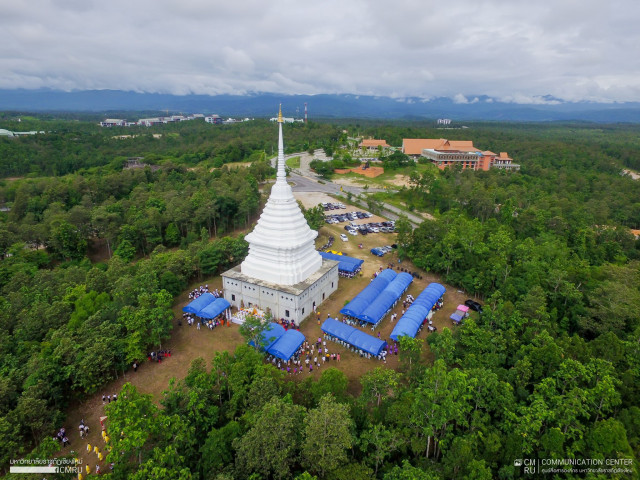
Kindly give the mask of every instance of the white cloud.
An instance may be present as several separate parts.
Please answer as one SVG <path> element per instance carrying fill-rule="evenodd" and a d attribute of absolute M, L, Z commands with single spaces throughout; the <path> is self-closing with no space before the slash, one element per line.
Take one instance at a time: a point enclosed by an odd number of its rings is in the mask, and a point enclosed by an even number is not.
<path fill-rule="evenodd" d="M 640 5 L 631 0 L 614 0 L 613 4 L 594 0 L 544 2 L 489 0 L 480 3 L 469 0 L 446 4 L 429 4 L 416 0 L 402 0 L 391 3 L 380 0 L 325 1 L 317 2 L 242 0 L 215 3 L 209 0 L 151 0 L 99 2 L 95 0 L 33 0 L 29 2 L 0 1 L 0 88 L 111 89 L 179 93 L 242 93 L 261 90 L 282 93 L 345 93 L 426 98 L 446 96 L 460 102 L 475 102 L 480 94 L 517 102 L 549 103 L 545 95 L 575 101 L 640 101 L 640 57 L 637 53 L 640 33 L 636 26 Z"/>
<path fill-rule="evenodd" d="M 470 102 L 468 100 L 463 94 L 459 93 L 455 95 L 454 96 L 452 99 L 456 104 L 466 104 Z"/>

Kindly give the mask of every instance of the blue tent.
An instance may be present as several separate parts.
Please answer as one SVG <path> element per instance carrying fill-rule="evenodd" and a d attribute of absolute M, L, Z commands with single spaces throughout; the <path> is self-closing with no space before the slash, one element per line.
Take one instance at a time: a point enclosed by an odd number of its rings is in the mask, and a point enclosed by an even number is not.
<path fill-rule="evenodd" d="M 267 353 L 271 354 L 286 361 L 290 359 L 302 344 L 305 340 L 304 334 L 296 330 L 287 330 L 276 342 L 267 349 Z"/>
<path fill-rule="evenodd" d="M 342 271 L 349 272 L 355 272 L 364 262 L 364 260 L 359 259 L 342 255 L 338 255 L 328 252 L 320 252 L 320 255 L 324 258 L 337 261 L 339 262 L 338 270 Z"/>
<path fill-rule="evenodd" d="M 197 298 L 192 301 L 182 309 L 185 312 L 196 314 L 201 310 L 211 303 L 217 299 L 213 294 L 207 292 L 201 295 Z"/>
<path fill-rule="evenodd" d="M 285 332 L 285 329 L 279 324 L 272 322 L 261 332 L 261 342 L 264 346 L 264 349 L 268 351 Z M 255 343 L 250 340 L 249 344 L 255 347 Z"/>
<path fill-rule="evenodd" d="M 346 342 L 355 328 L 337 320 L 331 318 L 327 318 L 321 326 L 321 330 L 326 333 L 336 337 L 341 340 Z"/>
<path fill-rule="evenodd" d="M 341 314 L 357 318 L 378 296 L 397 275 L 392 269 L 385 269 L 375 278 L 348 304 L 340 311 Z"/>
<path fill-rule="evenodd" d="M 217 298 L 212 302 L 210 303 L 204 308 L 197 313 L 197 316 L 208 319 L 214 319 L 232 305 L 224 298 Z"/>
<path fill-rule="evenodd" d="M 365 333 L 355 328 L 354 331 L 350 336 L 348 342 L 356 347 L 369 353 L 373 355 L 379 355 L 383 348 L 387 345 L 385 341 L 382 340 Z"/>
<path fill-rule="evenodd" d="M 413 280 L 413 276 L 403 271 L 397 275 L 375 299 L 357 318 L 376 325 L 386 314 L 395 302 L 401 297 Z"/>
<path fill-rule="evenodd" d="M 454 322 L 459 323 L 461 322 L 463 318 L 462 315 L 461 315 L 454 313 L 450 315 L 450 317 Z"/>
<path fill-rule="evenodd" d="M 324 321 L 321 327 L 322 331 L 338 338 L 356 347 L 377 356 L 386 345 L 384 341 L 367 334 L 353 327 L 334 319 L 329 318 Z"/>
<path fill-rule="evenodd" d="M 402 319 L 398 321 L 391 334 L 390 338 L 396 341 L 402 336 L 408 336 L 414 339 L 420 327 L 420 325 L 410 321 L 402 321 Z"/>
<path fill-rule="evenodd" d="M 398 321 L 391 334 L 390 338 L 397 341 L 399 337 L 404 335 L 414 337 L 427 316 L 435 304 L 445 292 L 446 290 L 443 286 L 437 283 L 432 283 L 418 296 L 404 314 Z"/>

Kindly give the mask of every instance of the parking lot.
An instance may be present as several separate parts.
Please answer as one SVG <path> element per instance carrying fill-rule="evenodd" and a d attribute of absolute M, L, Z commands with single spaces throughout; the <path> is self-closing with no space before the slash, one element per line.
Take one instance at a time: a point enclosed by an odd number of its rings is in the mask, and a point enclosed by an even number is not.
<path fill-rule="evenodd" d="M 384 220 L 380 221 L 359 222 L 357 221 L 367 220 L 373 217 L 373 214 L 365 211 L 357 211 L 343 212 L 340 210 L 346 209 L 346 206 L 340 203 L 323 203 L 322 205 L 326 212 L 330 212 L 337 209 L 338 213 L 329 213 L 325 214 L 325 222 L 328 224 L 333 224 L 348 223 L 342 228 L 352 235 L 365 235 L 375 233 L 393 233 L 395 230 L 395 221 L 388 221 Z"/>

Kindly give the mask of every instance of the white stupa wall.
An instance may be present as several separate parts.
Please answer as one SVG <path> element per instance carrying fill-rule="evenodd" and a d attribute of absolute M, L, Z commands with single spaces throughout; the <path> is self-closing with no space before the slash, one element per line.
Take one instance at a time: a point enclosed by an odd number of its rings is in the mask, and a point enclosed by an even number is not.
<path fill-rule="evenodd" d="M 322 258 L 315 249 L 315 239 L 318 233 L 310 228 L 286 180 L 282 127 L 282 123 L 279 123 L 279 144 L 277 178 L 265 207 L 254 230 L 245 237 L 249 245 L 249 252 L 241 267 L 241 271 L 245 275 L 273 283 L 284 285 L 293 285 L 305 280 L 322 266 Z"/>

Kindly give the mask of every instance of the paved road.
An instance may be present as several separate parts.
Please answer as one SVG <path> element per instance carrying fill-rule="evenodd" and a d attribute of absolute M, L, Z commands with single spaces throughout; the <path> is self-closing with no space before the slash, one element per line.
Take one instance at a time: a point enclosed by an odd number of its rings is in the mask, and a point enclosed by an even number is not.
<path fill-rule="evenodd" d="M 368 193 L 381 192 L 385 189 L 370 188 L 366 190 L 361 187 L 340 185 L 334 183 L 329 180 L 321 179 L 323 183 L 319 183 L 319 179 L 317 175 L 309 169 L 309 163 L 313 158 L 317 158 L 327 161 L 322 150 L 316 150 L 313 156 L 305 152 L 286 155 L 285 159 L 297 156 L 301 157 L 301 167 L 298 173 L 290 172 L 289 176 L 289 180 L 292 184 L 292 190 L 296 192 L 318 192 L 333 195 L 340 195 L 345 196 L 347 192 L 353 193 L 354 197 L 360 195 L 364 192 Z M 387 203 L 383 203 L 381 214 L 385 217 L 392 220 L 397 220 L 401 214 L 405 215 L 415 227 L 425 220 L 423 217 L 403 211 L 396 207 Z M 271 161 L 274 167 L 277 159 L 275 156 Z M 366 203 L 364 203 L 362 208 L 366 208 Z"/>

